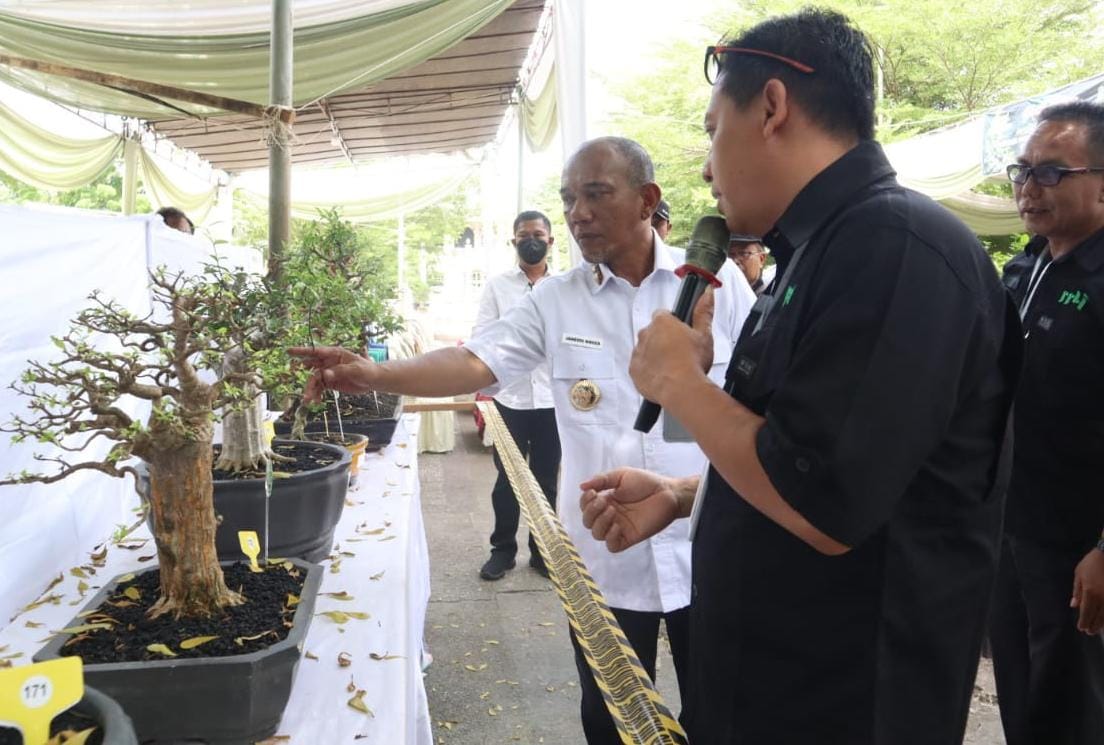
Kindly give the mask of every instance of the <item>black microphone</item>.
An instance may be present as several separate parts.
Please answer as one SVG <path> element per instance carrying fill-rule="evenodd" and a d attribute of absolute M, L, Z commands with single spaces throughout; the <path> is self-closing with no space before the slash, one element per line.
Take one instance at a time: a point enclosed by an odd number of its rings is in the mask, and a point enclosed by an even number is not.
<path fill-rule="evenodd" d="M 691 324 L 694 308 L 708 285 L 718 287 L 722 284 L 714 277 L 726 260 L 730 233 L 723 218 L 718 216 L 706 216 L 699 219 L 694 229 L 685 257 L 685 263 L 675 271 L 683 280 L 672 313 L 684 323 Z M 634 429 L 641 432 L 649 432 L 657 421 L 661 410 L 660 405 L 646 399 L 642 403 L 634 424 Z"/>

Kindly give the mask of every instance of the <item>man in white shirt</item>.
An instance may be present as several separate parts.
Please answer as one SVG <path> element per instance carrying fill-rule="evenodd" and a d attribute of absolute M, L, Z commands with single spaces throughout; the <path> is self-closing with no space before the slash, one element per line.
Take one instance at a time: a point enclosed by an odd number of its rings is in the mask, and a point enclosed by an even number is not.
<path fill-rule="evenodd" d="M 530 469 L 551 505 L 555 509 L 561 452 L 549 382 L 548 364 L 540 364 L 528 374 L 500 387 L 493 400 L 523 457 L 528 457 Z M 523 211 L 514 219 L 512 244 L 517 252 L 517 263 L 512 269 L 490 278 L 484 290 L 472 335 L 476 337 L 484 329 L 522 301 L 539 282 L 550 276 L 547 260 L 548 250 L 554 243 L 549 218 L 539 211 Z M 516 565 L 517 538 L 520 510 L 496 449 L 493 459 L 499 474 L 492 491 L 494 527 L 490 540 L 492 553 L 480 570 L 481 579 L 492 581 L 500 579 Z M 530 565 L 547 578 L 548 572 L 534 538 L 529 535 Z"/>
<path fill-rule="evenodd" d="M 756 296 L 762 295 L 773 280 L 776 268 L 774 264 L 766 265 L 767 251 L 757 238 L 734 233 L 730 239 L 728 254 L 730 258 L 745 276 Z"/>
<path fill-rule="evenodd" d="M 420 396 L 445 396 L 486 389 L 521 378 L 545 361 L 551 363 L 551 389 L 563 452 L 562 483 L 572 491 L 587 479 L 616 465 L 632 465 L 671 474 L 700 471 L 706 460 L 695 444 L 664 441 L 662 420 L 646 435 L 632 429 L 641 401 L 627 370 L 638 332 L 650 323 L 654 312 L 671 308 L 681 283 L 674 270 L 684 261 L 684 251 L 664 245 L 650 223 L 660 195 L 650 158 L 639 144 L 623 138 L 601 138 L 585 143 L 566 163 L 560 189 L 566 221 L 585 259 L 569 271 L 541 282 L 523 301 L 460 348 L 439 349 L 416 359 L 375 364 L 346 350 L 327 348 L 290 350 L 316 370 L 304 396 L 315 401 L 326 387 L 345 392 L 391 391 Z M 566 499 L 557 506 L 560 518 L 644 667 L 654 679 L 659 623 L 664 619 L 680 686 L 687 680 L 690 547 L 685 519 L 624 553 L 612 554 L 585 529 L 576 499 Z M 724 285 L 715 293 L 713 381 L 721 383 L 731 349 L 755 299 L 745 279 L 727 263 L 717 275 Z M 575 646 L 581 684 L 583 728 L 589 745 L 620 744 L 620 739 L 582 654 Z"/>

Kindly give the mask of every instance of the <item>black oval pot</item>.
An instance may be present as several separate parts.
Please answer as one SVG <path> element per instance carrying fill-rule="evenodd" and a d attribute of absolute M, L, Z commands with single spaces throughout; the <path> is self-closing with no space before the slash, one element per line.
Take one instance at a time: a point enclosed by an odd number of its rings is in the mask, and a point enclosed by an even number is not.
<path fill-rule="evenodd" d="M 82 730 L 93 723 L 97 726 L 104 745 L 139 745 L 131 720 L 116 701 L 105 694 L 91 687 L 86 684 L 81 700 L 66 712 L 79 715 L 81 723 L 78 728 Z M 0 742 L 22 741 L 22 737 L 14 730 L 0 727 Z M 66 716 L 63 712 L 59 717 Z"/>
<path fill-rule="evenodd" d="M 292 474 L 286 478 L 274 479 L 269 510 L 268 556 L 272 557 L 301 558 L 314 563 L 328 556 L 333 542 L 334 529 L 342 514 L 348 487 L 351 454 L 345 447 L 310 441 L 308 444 L 326 448 L 341 456 L 334 463 L 313 471 Z M 216 534 L 216 547 L 219 559 L 224 561 L 243 558 L 237 533 L 242 530 L 254 530 L 264 546 L 265 504 L 264 478 L 233 480 L 217 480 L 213 481 L 215 513 L 220 519 Z M 148 490 L 148 477 L 143 470 L 143 488 Z M 153 531 L 152 515 L 146 520 Z"/>
<path fill-rule="evenodd" d="M 74 708 L 77 712 L 89 717 L 98 723 L 103 730 L 103 745 L 138 745 L 138 740 L 131 719 L 114 699 L 94 688 L 86 686 L 81 700 Z"/>
<path fill-rule="evenodd" d="M 114 699 L 129 715 L 134 724 L 131 740 L 118 740 L 118 745 L 135 745 L 134 732 L 141 741 L 205 740 L 211 745 L 247 745 L 275 734 L 288 701 L 303 642 L 310 625 L 322 571 L 318 565 L 292 559 L 305 573 L 304 584 L 288 636 L 265 650 L 227 657 L 175 659 L 84 665 L 85 682 Z M 59 650 L 70 635 L 58 634 L 33 657 L 36 662 L 59 658 Z M 115 589 L 118 578 L 114 578 L 83 607 L 81 611 L 99 608 Z M 65 628 L 84 623 L 78 614 Z M 105 745 L 112 745 L 117 741 L 105 739 Z"/>
<path fill-rule="evenodd" d="M 377 419 L 359 419 L 342 421 L 342 428 L 345 432 L 367 435 L 370 443 L 384 445 L 389 444 L 393 438 L 403 407 L 403 399 L 400 397 L 391 416 Z M 326 432 L 326 424 L 323 420 L 308 422 L 305 428 L 305 433 Z M 275 432 L 279 435 L 284 436 L 290 433 L 292 423 L 278 419 L 274 423 Z M 329 429 L 332 432 L 336 430 L 336 425 L 331 417 Z"/>

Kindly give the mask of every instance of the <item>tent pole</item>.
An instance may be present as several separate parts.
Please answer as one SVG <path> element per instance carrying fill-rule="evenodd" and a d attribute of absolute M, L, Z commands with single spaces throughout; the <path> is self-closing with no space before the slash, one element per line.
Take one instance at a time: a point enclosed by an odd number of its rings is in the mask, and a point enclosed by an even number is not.
<path fill-rule="evenodd" d="M 290 236 L 290 159 L 289 142 L 290 125 L 274 118 L 271 122 L 272 129 L 269 146 L 269 217 L 268 272 L 270 278 L 280 274 L 284 248 Z M 292 0 L 273 0 L 270 57 L 270 105 L 281 107 L 292 107 L 293 67 L 293 37 Z"/>

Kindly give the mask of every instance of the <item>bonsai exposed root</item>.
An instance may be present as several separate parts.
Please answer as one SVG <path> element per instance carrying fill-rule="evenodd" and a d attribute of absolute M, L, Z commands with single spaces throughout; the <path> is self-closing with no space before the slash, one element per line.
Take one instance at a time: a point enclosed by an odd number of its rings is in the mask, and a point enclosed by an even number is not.
<path fill-rule="evenodd" d="M 268 463 L 288 463 L 295 462 L 294 458 L 283 456 L 269 449 L 267 449 L 253 458 L 236 458 L 224 455 L 220 455 L 214 466 L 215 470 L 233 473 L 264 472 Z"/>
<path fill-rule="evenodd" d="M 214 615 L 212 608 L 219 609 L 243 604 L 245 600 L 244 596 L 232 590 L 226 589 L 212 602 L 207 602 L 198 598 L 190 598 L 183 601 L 171 600 L 163 594 L 147 613 L 152 620 L 170 614 L 175 620 L 184 617 L 209 617 Z"/>

